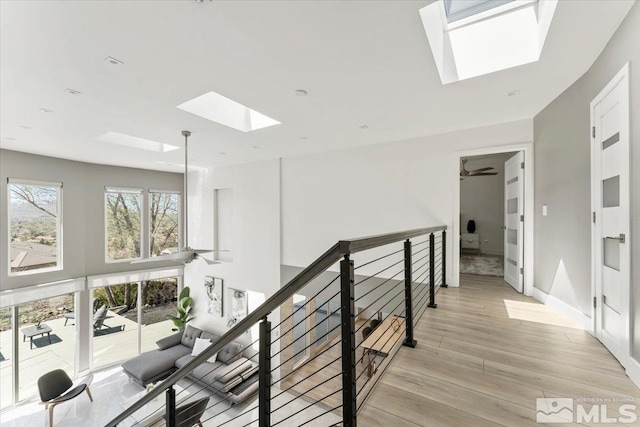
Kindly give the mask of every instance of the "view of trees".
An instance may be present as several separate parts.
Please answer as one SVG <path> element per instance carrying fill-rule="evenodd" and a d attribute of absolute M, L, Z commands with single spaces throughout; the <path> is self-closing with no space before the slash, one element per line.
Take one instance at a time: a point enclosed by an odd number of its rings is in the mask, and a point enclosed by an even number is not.
<path fill-rule="evenodd" d="M 137 258 L 141 257 L 141 227 L 142 217 L 141 204 L 142 196 L 141 192 L 129 192 L 107 191 L 106 196 L 107 240 L 107 257 L 108 261 L 123 260 Z"/>
<path fill-rule="evenodd" d="M 178 194 L 172 193 L 160 193 L 154 192 L 150 194 L 150 252 L 151 256 L 156 256 L 161 255 L 164 250 L 178 249 L 179 240 L 179 221 L 180 199 Z"/>
<path fill-rule="evenodd" d="M 12 262 L 11 272 L 30 270 L 55 266 L 57 262 L 57 245 L 57 237 L 59 225 L 58 199 L 60 187 L 56 186 L 24 184 L 20 183 L 11 183 L 9 187 L 10 201 L 9 213 L 10 217 L 10 239 L 12 250 L 11 258 Z M 29 258 L 30 254 L 38 255 Z"/>

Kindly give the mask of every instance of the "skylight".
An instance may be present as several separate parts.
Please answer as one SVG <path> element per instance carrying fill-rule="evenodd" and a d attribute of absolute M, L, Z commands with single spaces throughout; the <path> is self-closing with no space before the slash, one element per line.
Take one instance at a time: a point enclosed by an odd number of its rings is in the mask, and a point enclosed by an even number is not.
<path fill-rule="evenodd" d="M 503 5 L 514 0 L 443 0 L 444 3 L 447 20 L 450 23 L 460 20 Z"/>
<path fill-rule="evenodd" d="M 149 151 L 160 152 L 166 152 L 178 149 L 179 147 L 150 140 L 115 132 L 108 132 L 95 139 L 100 141 Z"/>
<path fill-rule="evenodd" d="M 557 0 L 440 0 L 421 9 L 420 13 L 442 82 L 446 84 L 483 75 L 529 63 L 539 60 L 549 27 L 557 4 Z"/>
<path fill-rule="evenodd" d="M 280 124 L 280 122 L 217 93 L 212 91 L 185 102 L 177 106 L 177 108 L 215 122 L 243 132 L 247 132 Z"/>

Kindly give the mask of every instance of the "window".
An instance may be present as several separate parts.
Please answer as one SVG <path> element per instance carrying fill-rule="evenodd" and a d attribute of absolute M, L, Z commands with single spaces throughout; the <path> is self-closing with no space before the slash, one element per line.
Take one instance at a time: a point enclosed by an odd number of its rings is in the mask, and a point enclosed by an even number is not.
<path fill-rule="evenodd" d="M 180 195 L 177 193 L 154 191 L 150 191 L 149 196 L 149 244 L 151 257 L 174 253 L 179 249 L 180 214 Z"/>
<path fill-rule="evenodd" d="M 61 249 L 62 245 L 61 235 L 62 213 L 61 193 L 62 183 L 42 183 L 9 179 L 8 185 L 9 193 L 10 275 L 34 273 L 62 269 Z"/>
<path fill-rule="evenodd" d="M 123 261 L 141 258 L 142 222 L 142 190 L 127 189 L 107 188 L 105 194 L 106 240 L 106 262 Z"/>

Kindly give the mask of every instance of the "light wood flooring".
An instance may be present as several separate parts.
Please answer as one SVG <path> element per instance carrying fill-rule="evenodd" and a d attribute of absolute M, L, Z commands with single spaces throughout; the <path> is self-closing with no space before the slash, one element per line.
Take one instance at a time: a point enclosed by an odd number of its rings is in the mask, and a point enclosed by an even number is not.
<path fill-rule="evenodd" d="M 597 340 L 586 332 L 575 328 L 562 316 L 533 299 L 517 293 L 500 278 L 466 275 L 461 275 L 461 287 L 442 289 L 436 295 L 437 309 L 427 309 L 416 327 L 415 336 L 419 344 L 415 349 L 401 347 L 359 414 L 358 424 L 369 427 L 382 426 L 542 426 L 536 423 L 536 399 L 545 397 L 590 398 L 630 397 L 640 403 L 640 391 L 625 374 L 621 365 Z M 607 403 L 609 416 L 618 416 L 617 404 Z"/>

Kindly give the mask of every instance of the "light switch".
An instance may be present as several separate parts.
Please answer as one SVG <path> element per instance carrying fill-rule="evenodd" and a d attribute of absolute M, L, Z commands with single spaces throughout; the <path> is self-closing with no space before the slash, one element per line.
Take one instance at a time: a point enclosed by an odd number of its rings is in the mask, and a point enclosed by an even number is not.
<path fill-rule="evenodd" d="M 543 216 L 547 216 L 548 214 L 548 210 L 547 205 L 543 205 L 542 208 L 542 214 Z"/>

